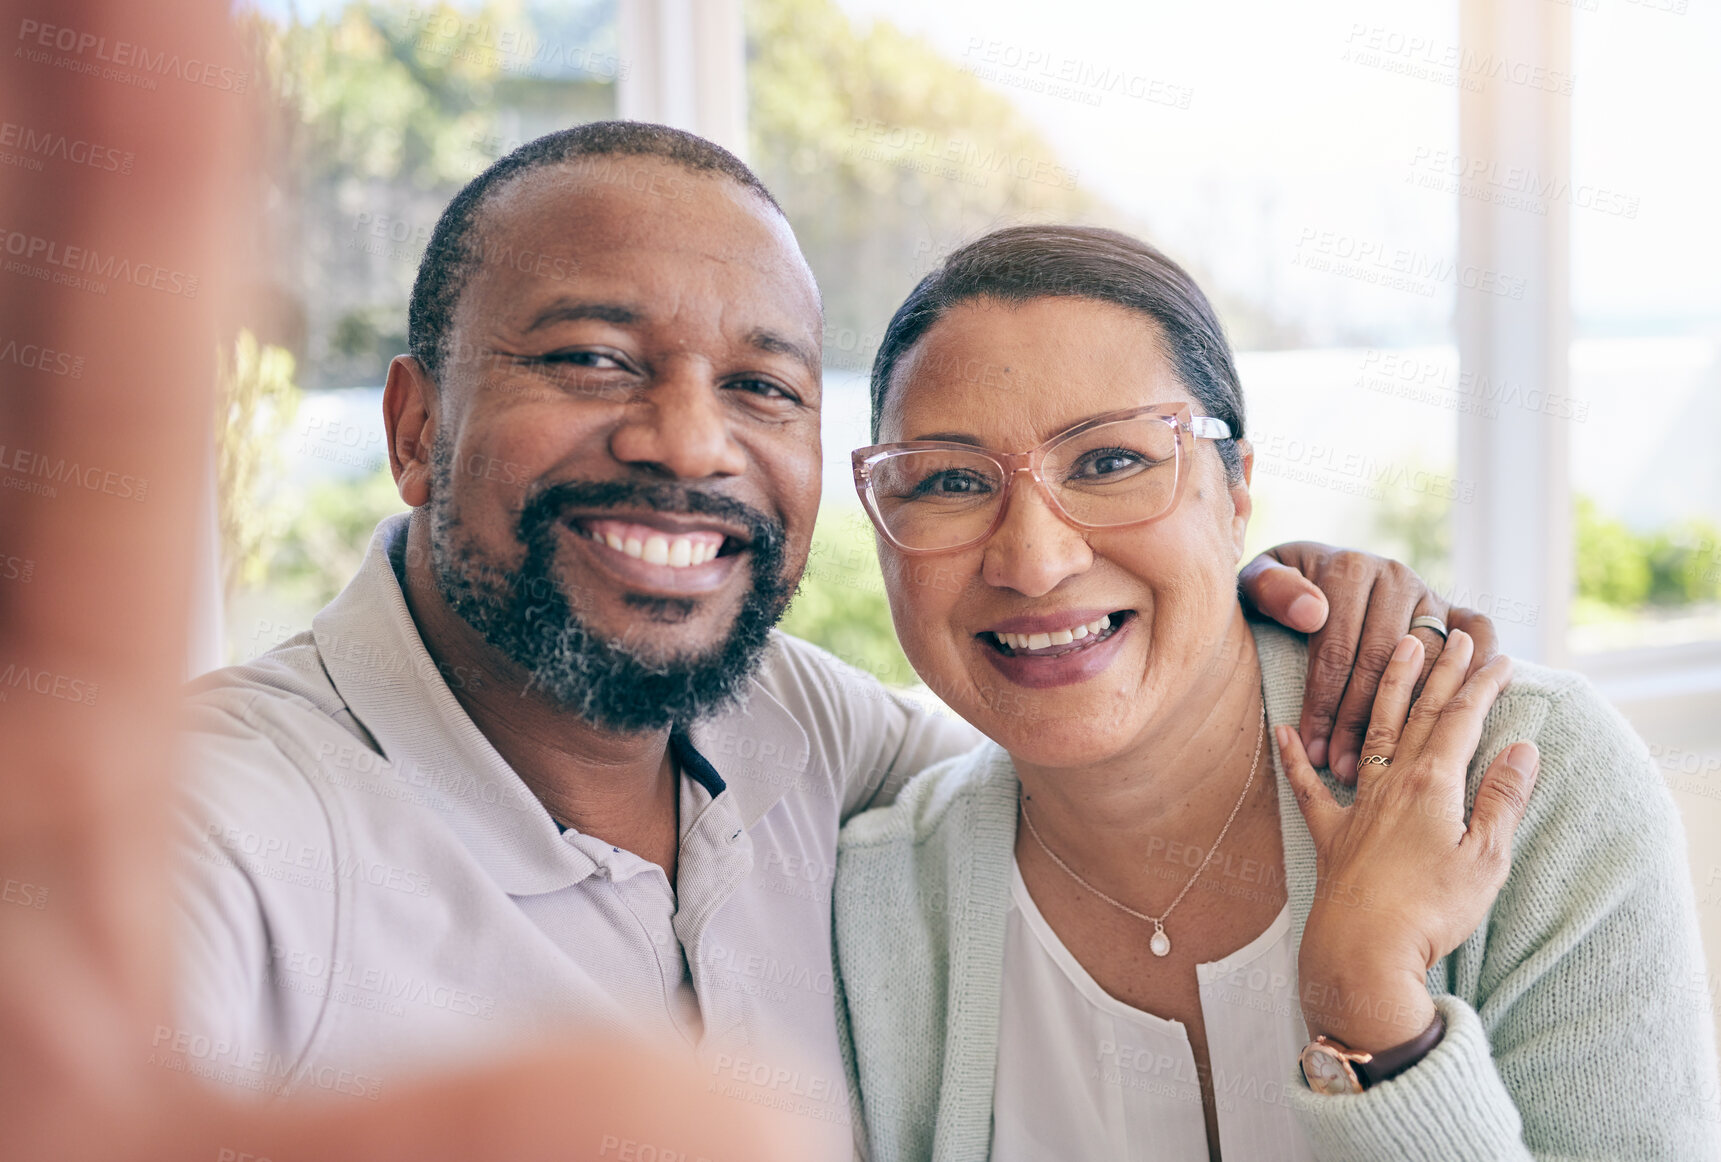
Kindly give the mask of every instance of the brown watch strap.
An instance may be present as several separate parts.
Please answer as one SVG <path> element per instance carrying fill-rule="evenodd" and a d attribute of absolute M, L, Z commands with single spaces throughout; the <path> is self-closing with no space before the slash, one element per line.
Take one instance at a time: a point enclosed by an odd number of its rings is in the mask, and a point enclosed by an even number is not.
<path fill-rule="evenodd" d="M 1414 1038 L 1385 1050 L 1372 1054 L 1368 1061 L 1352 1061 L 1352 1067 L 1364 1089 L 1403 1073 L 1419 1061 L 1439 1043 L 1445 1032 L 1444 1018 L 1437 1009 L 1433 1021 L 1428 1028 Z"/>

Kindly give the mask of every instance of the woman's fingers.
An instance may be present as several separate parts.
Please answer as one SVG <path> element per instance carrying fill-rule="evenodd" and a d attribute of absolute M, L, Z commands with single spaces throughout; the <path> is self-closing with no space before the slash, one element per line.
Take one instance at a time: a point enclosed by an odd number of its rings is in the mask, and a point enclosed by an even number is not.
<path fill-rule="evenodd" d="M 1398 753 L 1408 759 L 1420 754 L 1447 704 L 1464 685 L 1468 669 L 1474 654 L 1474 640 L 1461 631 L 1453 630 L 1416 700 L 1410 709 L 1398 742 Z"/>
<path fill-rule="evenodd" d="M 1499 655 L 1464 681 L 1458 692 L 1448 701 L 1434 726 L 1424 750 L 1433 757 L 1454 760 L 1458 770 L 1463 771 L 1477 748 L 1486 714 L 1511 677 L 1512 661 L 1507 655 Z"/>
<path fill-rule="evenodd" d="M 1417 638 L 1407 634 L 1398 641 L 1374 699 L 1369 725 L 1363 740 L 1357 778 L 1359 788 L 1378 778 L 1393 759 L 1411 702 L 1413 690 L 1420 678 L 1424 648 Z"/>
<path fill-rule="evenodd" d="M 1274 730 L 1283 768 L 1317 848 L 1324 848 L 1332 830 L 1342 818 L 1344 811 L 1336 802 L 1311 765 L 1296 730 L 1287 726 L 1276 726 Z"/>
<path fill-rule="evenodd" d="M 1513 837 L 1526 812 L 1539 768 L 1539 751 L 1532 742 L 1517 742 L 1496 757 L 1485 773 L 1476 794 L 1466 835 L 1460 849 L 1472 851 L 1475 857 L 1492 866 L 1496 887 L 1503 882 L 1510 865 Z"/>

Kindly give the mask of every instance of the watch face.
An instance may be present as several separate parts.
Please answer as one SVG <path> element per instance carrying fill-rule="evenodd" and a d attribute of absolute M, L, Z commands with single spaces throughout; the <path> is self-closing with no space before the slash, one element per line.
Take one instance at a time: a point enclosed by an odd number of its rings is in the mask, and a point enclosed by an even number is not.
<path fill-rule="evenodd" d="M 1346 1061 L 1324 1046 L 1310 1045 L 1304 1051 L 1301 1061 L 1303 1073 L 1311 1089 L 1318 1093 L 1329 1095 L 1350 1094 L 1361 1092 L 1361 1088 L 1358 1084 Z"/>

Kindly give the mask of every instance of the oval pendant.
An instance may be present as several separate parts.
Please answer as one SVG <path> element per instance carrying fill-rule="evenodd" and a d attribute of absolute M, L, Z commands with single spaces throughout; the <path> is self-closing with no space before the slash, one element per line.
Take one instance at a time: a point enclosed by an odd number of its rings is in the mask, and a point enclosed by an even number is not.
<path fill-rule="evenodd" d="M 1168 955 L 1171 948 L 1171 943 L 1163 928 L 1158 928 L 1150 940 L 1150 949 L 1155 956 L 1162 957 Z"/>

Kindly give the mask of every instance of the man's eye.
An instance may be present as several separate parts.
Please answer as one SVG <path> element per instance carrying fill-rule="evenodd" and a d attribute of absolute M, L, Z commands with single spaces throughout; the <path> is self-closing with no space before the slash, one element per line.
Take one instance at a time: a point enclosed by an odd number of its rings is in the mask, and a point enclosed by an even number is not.
<path fill-rule="evenodd" d="M 600 370 L 622 369 L 623 365 L 615 357 L 600 351 L 582 350 L 549 353 L 541 358 L 543 362 L 558 366 L 572 366 Z"/>
<path fill-rule="evenodd" d="M 773 381 L 758 379 L 744 379 L 728 383 L 726 387 L 766 398 L 787 400 L 800 403 L 800 397 L 788 389 Z"/>

